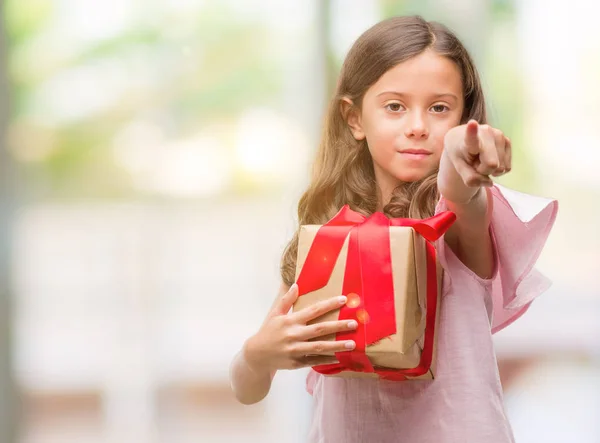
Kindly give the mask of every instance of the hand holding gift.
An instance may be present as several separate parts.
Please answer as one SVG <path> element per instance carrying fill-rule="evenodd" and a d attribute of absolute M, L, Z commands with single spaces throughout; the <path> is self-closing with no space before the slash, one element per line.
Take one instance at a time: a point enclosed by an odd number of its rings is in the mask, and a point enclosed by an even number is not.
<path fill-rule="evenodd" d="M 258 332 L 247 341 L 244 351 L 246 360 L 249 366 L 257 372 L 267 371 L 271 372 L 281 369 L 291 369 L 338 362 L 332 353 L 348 351 L 354 349 L 355 344 L 352 340 L 336 341 L 319 340 L 321 337 L 357 328 L 357 322 L 352 320 L 335 320 L 313 324 L 308 323 L 334 310 L 338 309 L 346 303 L 346 296 L 340 296 L 327 299 L 293 313 L 288 313 L 298 298 L 298 286 L 294 284 L 283 297 L 279 298 L 266 318 Z"/>

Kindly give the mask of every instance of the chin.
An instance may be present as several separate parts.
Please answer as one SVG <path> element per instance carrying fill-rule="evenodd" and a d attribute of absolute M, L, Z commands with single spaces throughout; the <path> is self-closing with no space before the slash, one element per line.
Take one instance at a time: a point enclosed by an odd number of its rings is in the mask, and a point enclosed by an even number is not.
<path fill-rule="evenodd" d="M 394 174 L 395 178 L 402 182 L 406 183 L 410 183 L 422 180 L 430 175 L 432 171 L 422 172 L 418 171 L 410 172 L 403 171 L 405 172 Z"/>

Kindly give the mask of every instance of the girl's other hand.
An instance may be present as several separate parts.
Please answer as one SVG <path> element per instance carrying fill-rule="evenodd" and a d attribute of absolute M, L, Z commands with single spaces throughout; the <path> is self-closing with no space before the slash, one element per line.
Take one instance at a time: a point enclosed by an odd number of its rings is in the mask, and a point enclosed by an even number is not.
<path fill-rule="evenodd" d="M 278 301 L 269 313 L 259 331 L 245 342 L 243 351 L 246 362 L 253 371 L 266 371 L 273 372 L 280 369 L 293 369 L 324 364 L 337 363 L 336 358 L 330 354 L 354 349 L 355 344 L 352 340 L 342 341 L 314 340 L 321 337 L 343 331 L 354 330 L 357 326 L 356 321 L 348 320 L 327 321 L 308 325 L 307 323 L 331 311 L 341 308 L 346 302 L 346 296 L 333 297 L 293 313 L 289 312 L 298 297 L 298 288 L 295 283 Z"/>

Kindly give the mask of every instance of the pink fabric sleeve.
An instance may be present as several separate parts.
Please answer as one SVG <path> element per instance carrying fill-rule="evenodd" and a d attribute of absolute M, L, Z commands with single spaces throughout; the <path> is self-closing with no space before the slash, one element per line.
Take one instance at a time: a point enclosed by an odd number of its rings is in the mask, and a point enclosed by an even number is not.
<path fill-rule="evenodd" d="M 491 231 L 494 248 L 496 268 L 494 275 L 490 280 L 483 280 L 473 273 L 456 258 L 448 247 L 439 255 L 453 254 L 452 264 L 458 263 L 491 292 L 492 306 L 491 333 L 496 333 L 516 320 L 528 309 L 533 300 L 549 288 L 551 281 L 534 268 L 536 262 L 544 246 L 555 221 L 558 209 L 558 201 L 521 193 L 496 184 L 491 190 L 493 201 L 493 210 L 491 224 Z M 437 212 L 447 209 L 443 198 L 438 205 Z"/>
<path fill-rule="evenodd" d="M 306 391 L 312 396 L 314 392 L 314 388 L 319 375 L 317 372 L 312 369 L 310 369 L 307 375 L 306 380 Z"/>

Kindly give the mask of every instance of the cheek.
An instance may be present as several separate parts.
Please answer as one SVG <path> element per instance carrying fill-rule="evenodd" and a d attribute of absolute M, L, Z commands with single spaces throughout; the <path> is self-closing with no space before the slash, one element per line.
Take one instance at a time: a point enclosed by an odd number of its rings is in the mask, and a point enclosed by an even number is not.
<path fill-rule="evenodd" d="M 430 138 L 432 143 L 432 147 L 436 153 L 440 154 L 443 149 L 445 135 L 449 130 L 458 125 L 450 124 L 445 124 L 434 128 L 430 134 Z"/>
<path fill-rule="evenodd" d="M 369 118 L 365 122 L 366 130 L 373 135 L 381 134 L 388 131 L 391 125 L 389 120 L 381 116 L 375 111 L 370 113 Z"/>
<path fill-rule="evenodd" d="M 394 152 L 393 148 L 395 139 L 399 136 L 399 124 L 390 119 L 380 118 L 368 121 L 364 127 L 367 141 L 373 150 Z"/>
<path fill-rule="evenodd" d="M 440 133 L 432 134 L 431 139 L 432 144 L 432 148 L 435 152 L 440 154 L 443 149 L 444 141 L 444 139 L 446 132 L 442 132 Z"/>

